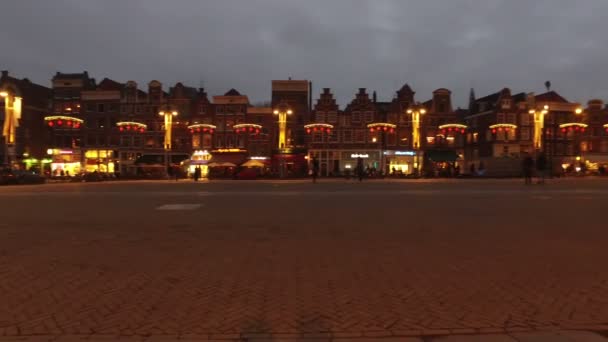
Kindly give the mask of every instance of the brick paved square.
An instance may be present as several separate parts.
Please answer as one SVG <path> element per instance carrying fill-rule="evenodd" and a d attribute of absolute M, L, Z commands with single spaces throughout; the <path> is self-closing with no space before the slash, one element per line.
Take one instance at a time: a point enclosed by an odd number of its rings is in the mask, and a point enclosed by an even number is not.
<path fill-rule="evenodd" d="M 77 340 L 79 335 L 114 336 L 135 339 L 147 336 L 266 337 L 275 334 L 304 337 L 324 336 L 377 338 L 395 336 L 477 333 L 525 332 L 604 326 L 608 315 L 608 272 L 600 261 L 608 259 L 605 204 L 608 199 L 608 181 L 552 181 L 544 187 L 523 187 L 519 181 L 493 181 L 323 182 L 226 182 L 208 183 L 130 182 L 106 184 L 62 184 L 17 188 L 0 188 L 0 205 L 3 211 L 0 239 L 0 333 L 10 337 L 61 334 Z M 201 204 L 190 211 L 158 211 L 159 206 L 182 203 Z"/>

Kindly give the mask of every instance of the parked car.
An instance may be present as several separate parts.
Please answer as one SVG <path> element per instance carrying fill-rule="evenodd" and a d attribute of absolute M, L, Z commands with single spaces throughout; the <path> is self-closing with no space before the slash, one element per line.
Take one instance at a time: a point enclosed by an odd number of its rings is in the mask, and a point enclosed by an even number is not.
<path fill-rule="evenodd" d="M 41 184 L 45 182 L 45 178 L 33 172 L 29 171 L 20 170 L 16 170 L 5 168 L 0 174 L 0 184 L 6 185 L 17 184 Z"/>

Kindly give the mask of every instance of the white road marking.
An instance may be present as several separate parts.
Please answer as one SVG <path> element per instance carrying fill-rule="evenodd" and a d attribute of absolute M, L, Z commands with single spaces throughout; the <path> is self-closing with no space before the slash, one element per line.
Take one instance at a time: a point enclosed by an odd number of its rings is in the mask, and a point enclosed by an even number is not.
<path fill-rule="evenodd" d="M 155 209 L 158 210 L 164 210 L 166 211 L 171 210 L 194 210 L 199 208 L 203 205 L 199 204 L 167 204 L 159 206 Z"/>

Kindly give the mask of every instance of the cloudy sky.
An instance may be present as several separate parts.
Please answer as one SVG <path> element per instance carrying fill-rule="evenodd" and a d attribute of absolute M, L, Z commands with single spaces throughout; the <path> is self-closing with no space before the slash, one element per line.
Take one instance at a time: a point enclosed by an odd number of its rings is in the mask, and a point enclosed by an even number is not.
<path fill-rule="evenodd" d="M 316 98 L 323 87 L 331 87 L 342 105 L 350 101 L 359 86 L 378 91 L 379 99 L 388 100 L 403 83 L 410 83 L 420 101 L 428 99 L 435 88 L 451 88 L 456 105 L 466 105 L 470 87 L 474 87 L 478 97 L 509 86 L 513 91 L 543 92 L 545 80 L 551 80 L 553 88 L 572 101 L 586 101 L 591 98 L 608 99 L 608 22 L 603 15 L 608 12 L 608 0 L 306 0 L 37 0 L 3 1 L 0 10 L 0 68 L 48 86 L 55 71 L 76 72 L 86 70 L 99 80 L 106 76 L 122 82 L 132 79 L 143 84 L 155 78 L 168 85 L 179 81 L 197 87 L 203 83 L 210 94 L 220 94 L 233 87 L 248 95 L 252 101 L 267 101 L 270 96 L 270 79 L 312 79 Z"/>

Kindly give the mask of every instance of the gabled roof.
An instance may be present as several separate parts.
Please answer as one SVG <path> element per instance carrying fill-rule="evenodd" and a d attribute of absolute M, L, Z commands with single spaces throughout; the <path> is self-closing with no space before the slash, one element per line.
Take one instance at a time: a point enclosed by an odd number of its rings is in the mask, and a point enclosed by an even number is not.
<path fill-rule="evenodd" d="M 556 92 L 554 91 L 550 91 L 545 93 L 541 94 L 535 96 L 535 100 L 538 102 L 553 102 L 564 103 L 568 103 L 570 102 Z"/>
<path fill-rule="evenodd" d="M 224 94 L 224 96 L 241 96 L 241 95 L 236 89 L 232 88 L 229 91 Z"/>
<path fill-rule="evenodd" d="M 100 90 L 122 90 L 124 86 L 124 85 L 108 78 L 105 78 L 98 84 L 97 89 Z"/>
<path fill-rule="evenodd" d="M 485 102 L 490 102 L 494 103 L 497 102 L 500 96 L 501 92 L 499 91 L 500 92 L 493 93 L 477 99 L 475 101 L 476 103 Z"/>
<path fill-rule="evenodd" d="M 409 85 L 409 84 L 405 83 L 407 84 L 405 84 L 400 88 L 399 92 L 406 93 L 413 93 L 413 91 Z"/>

